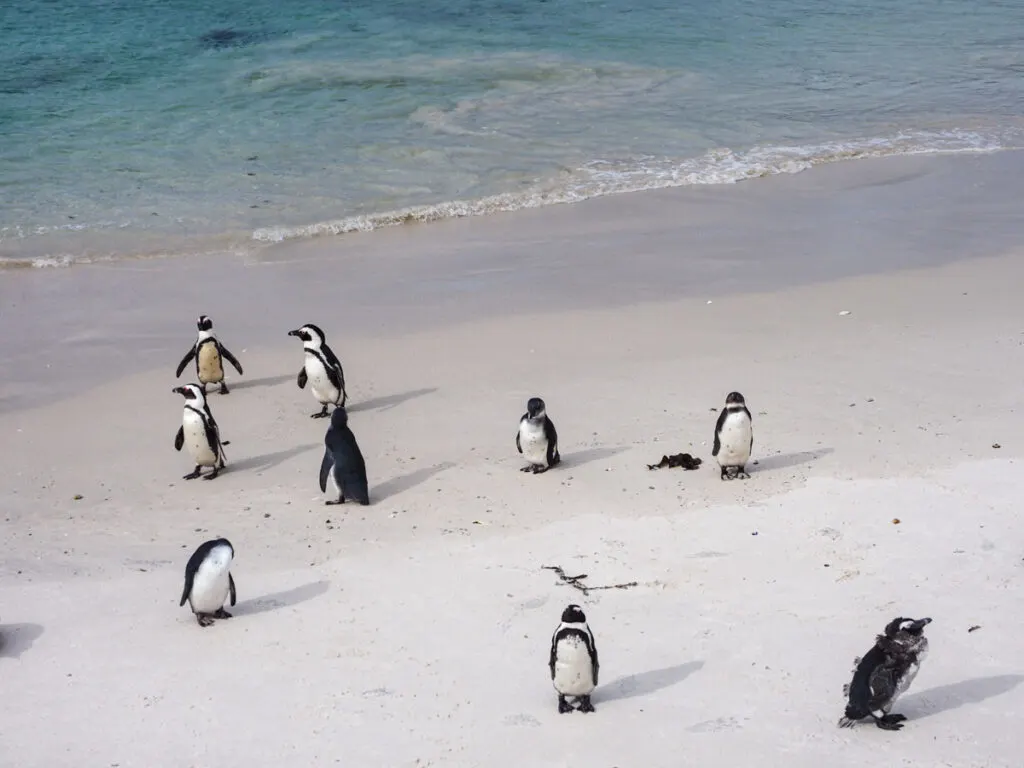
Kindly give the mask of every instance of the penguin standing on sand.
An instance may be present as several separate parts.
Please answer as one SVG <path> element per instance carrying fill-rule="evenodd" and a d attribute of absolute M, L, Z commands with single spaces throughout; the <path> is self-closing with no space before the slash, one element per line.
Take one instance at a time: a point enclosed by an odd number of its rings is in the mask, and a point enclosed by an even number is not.
<path fill-rule="evenodd" d="M 839 727 L 852 727 L 855 721 L 871 716 L 878 728 L 895 731 L 903 727 L 904 715 L 890 713 L 892 706 L 899 696 L 907 690 L 915 678 L 928 652 L 928 642 L 923 633 L 924 627 L 932 621 L 929 617 L 916 620 L 901 617 L 893 620 L 886 626 L 883 634 L 877 636 L 875 645 L 861 658 L 856 659 L 852 682 L 844 687 L 844 693 L 849 699 L 844 715 L 838 722 Z"/>
<path fill-rule="evenodd" d="M 220 393 L 227 395 L 229 391 L 224 378 L 224 360 L 230 362 L 241 376 L 244 370 L 231 352 L 219 342 L 212 332 L 213 323 L 207 315 L 201 315 L 197 321 L 198 335 L 195 344 L 180 362 L 175 375 L 178 379 L 191 359 L 195 358 L 198 379 L 205 394 L 207 384 L 220 384 Z"/>
<path fill-rule="evenodd" d="M 568 699 L 575 699 L 579 711 L 586 713 L 595 711 L 590 698 L 598 683 L 599 663 L 595 641 L 581 607 L 572 603 L 564 610 L 560 623 L 553 634 L 549 660 L 549 667 L 553 685 L 558 695 L 558 713 L 572 712 L 573 708 Z"/>
<path fill-rule="evenodd" d="M 236 605 L 236 589 L 230 570 L 233 559 L 233 548 L 230 542 L 224 537 L 202 543 L 193 554 L 186 565 L 184 587 L 179 606 L 183 606 L 187 599 L 199 625 L 205 627 L 211 625 L 215 619 L 231 618 L 231 614 L 224 610 L 224 604 L 230 594 L 230 606 Z"/>
<path fill-rule="evenodd" d="M 307 324 L 300 328 L 288 332 L 288 336 L 296 336 L 302 340 L 305 357 L 304 365 L 296 378 L 299 389 L 305 388 L 307 381 L 311 384 L 312 395 L 322 404 L 322 410 L 311 415 L 312 418 L 325 418 L 328 414 L 328 405 L 332 404 L 338 407 L 344 407 L 347 398 L 343 370 L 340 362 L 326 342 L 324 333 L 317 325 Z"/>
<path fill-rule="evenodd" d="M 326 505 L 342 504 L 348 498 L 365 505 L 369 504 L 368 486 L 365 463 L 353 433 L 347 423 L 347 413 L 343 407 L 337 407 L 331 415 L 331 423 L 325 435 L 325 450 L 320 469 L 319 480 L 321 491 L 327 493 L 329 481 L 334 499 L 325 501 Z"/>
<path fill-rule="evenodd" d="M 182 479 L 193 479 L 200 476 L 201 468 L 205 466 L 214 468 L 212 472 L 203 477 L 207 480 L 213 480 L 226 465 L 226 457 L 222 447 L 230 441 L 221 442 L 219 428 L 211 412 L 201 386 L 194 383 L 174 388 L 173 392 L 181 394 L 185 399 L 181 426 L 176 434 L 174 446 L 177 451 L 181 451 L 183 445 L 187 445 L 195 465 L 195 470 Z"/>
<path fill-rule="evenodd" d="M 721 469 L 721 480 L 729 480 L 737 478 L 750 479 L 745 467 L 751 455 L 753 442 L 752 417 L 746 405 L 743 395 L 738 392 L 730 392 L 727 397 L 725 406 L 720 414 L 716 423 L 712 456 L 717 459 Z"/>
<path fill-rule="evenodd" d="M 521 468 L 522 472 L 542 473 L 559 464 L 560 460 L 557 443 L 558 439 L 557 432 L 553 423 L 547 416 L 545 403 L 540 397 L 531 397 L 527 404 L 527 411 L 521 418 L 516 438 L 517 451 L 530 463 Z"/>

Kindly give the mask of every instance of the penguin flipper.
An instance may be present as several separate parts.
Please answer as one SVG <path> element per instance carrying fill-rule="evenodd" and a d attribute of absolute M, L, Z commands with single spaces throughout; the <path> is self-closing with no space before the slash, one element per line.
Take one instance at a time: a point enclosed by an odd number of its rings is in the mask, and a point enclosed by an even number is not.
<path fill-rule="evenodd" d="M 176 370 L 176 378 L 179 378 L 187 365 L 196 355 L 196 348 L 194 344 L 193 346 L 180 362 Z"/>
<path fill-rule="evenodd" d="M 330 449 L 325 449 L 319 473 L 319 485 L 322 492 L 326 492 L 327 480 L 334 464 L 332 455 Z"/>
<path fill-rule="evenodd" d="M 516 443 L 517 451 L 521 454 L 523 453 L 521 445 L 521 436 L 520 438 L 521 433 L 517 431 L 516 438 Z"/>
<path fill-rule="evenodd" d="M 236 589 L 235 584 L 233 580 L 233 576 L 229 573 L 229 581 L 230 603 L 231 606 L 235 606 L 236 602 Z"/>
<path fill-rule="evenodd" d="M 240 375 L 243 375 L 243 371 L 242 367 L 232 353 L 225 347 L 218 342 L 218 346 L 221 356 L 230 362 Z"/>
<path fill-rule="evenodd" d="M 186 572 L 183 592 L 179 603 L 179 607 L 183 607 L 192 590 L 194 578 L 194 571 L 191 569 L 187 569 Z"/>
<path fill-rule="evenodd" d="M 560 457 L 557 444 L 558 440 L 557 432 L 554 424 L 549 418 L 545 418 L 544 430 L 547 443 L 547 454 L 546 456 L 548 467 L 556 466 L 560 461 Z"/>
<path fill-rule="evenodd" d="M 552 681 L 554 680 L 555 674 L 555 669 L 557 653 L 557 646 L 558 632 L 553 633 L 549 659 L 549 667 Z"/>
<path fill-rule="evenodd" d="M 182 425 L 177 432 L 175 437 L 174 446 L 177 451 L 181 451 L 184 443 L 184 430 Z"/>
<path fill-rule="evenodd" d="M 727 416 L 727 410 L 723 408 L 716 423 L 714 437 L 712 456 L 716 458 L 719 453 L 721 448 L 720 438 L 719 436 Z"/>
<path fill-rule="evenodd" d="M 304 389 L 306 385 L 308 377 L 304 365 L 298 374 L 297 379 L 297 384 L 300 389 Z"/>

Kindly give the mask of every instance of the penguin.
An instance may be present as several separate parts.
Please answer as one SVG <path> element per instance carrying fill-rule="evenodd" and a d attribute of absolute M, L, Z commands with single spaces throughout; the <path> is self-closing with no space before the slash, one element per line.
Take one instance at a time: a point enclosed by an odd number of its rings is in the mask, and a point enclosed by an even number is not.
<path fill-rule="evenodd" d="M 173 392 L 181 394 L 185 399 L 182 424 L 176 435 L 174 445 L 179 452 L 187 441 L 190 454 L 196 465 L 194 471 L 184 476 L 183 479 L 193 479 L 200 476 L 201 468 L 205 466 L 213 467 L 213 471 L 203 477 L 207 480 L 215 479 L 226 464 L 226 458 L 223 447 L 231 441 L 221 441 L 218 426 L 208 406 L 202 387 L 196 383 L 173 388 Z"/>
<path fill-rule="evenodd" d="M 725 406 L 722 410 L 716 423 L 712 456 L 717 459 L 721 469 L 721 480 L 729 480 L 736 478 L 749 479 L 745 466 L 751 455 L 753 442 L 752 417 L 746 405 L 743 395 L 738 392 L 732 392 L 727 395 Z"/>
<path fill-rule="evenodd" d="M 311 384 L 312 395 L 323 405 L 322 410 L 311 415 L 312 418 L 325 418 L 328 414 L 328 405 L 333 404 L 337 407 L 344 407 L 347 398 L 343 370 L 340 362 L 326 342 L 324 333 L 317 325 L 307 324 L 300 328 L 288 332 L 288 336 L 295 336 L 302 339 L 306 362 L 296 378 L 299 389 L 304 389 L 308 380 Z"/>
<path fill-rule="evenodd" d="M 231 618 L 231 614 L 224 610 L 224 604 L 230 593 L 230 606 L 236 605 L 236 587 L 230 571 L 234 552 L 231 544 L 225 537 L 204 542 L 195 551 L 186 564 L 184 587 L 179 605 L 181 608 L 187 599 L 200 627 L 207 627 L 213 623 L 214 619 Z"/>
<path fill-rule="evenodd" d="M 575 699 L 580 712 L 589 713 L 594 711 L 590 696 L 598 684 L 599 666 L 598 654 L 593 634 L 589 627 L 584 613 L 579 605 L 571 604 L 562 613 L 561 620 L 552 637 L 549 661 L 549 667 L 553 685 L 558 695 L 558 713 L 572 712 L 573 708 L 568 699 Z"/>
<path fill-rule="evenodd" d="M 528 400 L 526 413 L 521 417 L 516 439 L 517 451 L 526 458 L 529 464 L 521 468 L 522 472 L 542 473 L 560 463 L 557 431 L 552 421 L 547 417 L 545 401 L 538 397 L 533 397 Z"/>
<path fill-rule="evenodd" d="M 852 682 L 844 686 L 844 694 L 849 698 L 844 715 L 838 722 L 839 727 L 852 727 L 855 722 L 871 716 L 878 728 L 895 731 L 903 728 L 904 715 L 890 713 L 892 707 L 899 696 L 907 690 L 915 678 L 928 652 L 928 642 L 923 633 L 924 627 L 931 623 L 932 618 L 912 619 L 900 617 L 891 621 L 885 628 L 883 634 L 877 636 L 875 645 L 861 658 L 856 658 Z"/>
<path fill-rule="evenodd" d="M 325 436 L 325 450 L 320 469 L 319 480 L 321 491 L 326 493 L 329 479 L 336 499 L 325 501 L 326 505 L 343 504 L 347 497 L 358 502 L 362 505 L 369 505 L 368 486 L 365 463 L 355 437 L 347 423 L 347 413 L 343 406 L 338 406 L 331 415 L 331 422 Z"/>
<path fill-rule="evenodd" d="M 241 376 L 243 369 L 233 354 L 216 339 L 212 332 L 213 323 L 207 315 L 201 315 L 197 320 L 198 335 L 195 344 L 180 362 L 176 371 L 176 378 L 179 378 L 190 360 L 195 357 L 197 376 L 205 395 L 207 383 L 220 384 L 220 394 L 230 394 L 224 378 L 224 367 L 223 360 L 230 362 Z"/>

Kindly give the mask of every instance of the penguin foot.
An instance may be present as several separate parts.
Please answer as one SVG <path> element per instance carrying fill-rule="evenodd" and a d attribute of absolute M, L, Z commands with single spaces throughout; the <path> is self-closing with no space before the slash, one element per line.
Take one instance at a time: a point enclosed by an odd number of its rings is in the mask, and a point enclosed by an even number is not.
<path fill-rule="evenodd" d="M 202 627 L 208 627 L 214 623 L 214 617 L 208 614 L 201 614 L 197 613 L 196 616 L 197 623 Z"/>
<path fill-rule="evenodd" d="M 196 466 L 193 472 L 183 476 L 183 479 L 189 480 L 194 479 L 200 476 L 201 471 L 201 467 Z"/>
<path fill-rule="evenodd" d="M 750 475 L 745 470 L 745 468 L 740 468 L 737 472 L 735 476 L 738 479 L 750 479 Z"/>
<path fill-rule="evenodd" d="M 328 500 L 323 503 L 328 506 L 335 505 L 339 505 L 344 503 L 344 498 L 340 498 L 336 500 Z"/>
<path fill-rule="evenodd" d="M 214 618 L 221 619 L 228 619 L 232 618 L 232 615 L 222 608 L 221 608 L 213 614 Z"/>
<path fill-rule="evenodd" d="M 326 418 L 328 415 L 328 406 L 324 403 L 322 410 L 318 412 L 311 415 L 311 418 Z"/>
<path fill-rule="evenodd" d="M 728 472 L 726 468 L 722 467 L 721 472 L 720 479 L 723 481 L 732 480 L 733 476 Z"/>
<path fill-rule="evenodd" d="M 531 471 L 533 467 L 533 465 L 528 465 L 521 468 L 520 471 L 525 473 Z"/>
<path fill-rule="evenodd" d="M 546 466 L 536 465 L 532 465 L 529 469 L 533 474 L 540 474 L 545 472 L 550 468 Z"/>
<path fill-rule="evenodd" d="M 221 470 L 221 467 L 214 467 L 213 471 L 202 478 L 205 480 L 211 480 L 216 478 L 219 474 Z"/>
<path fill-rule="evenodd" d="M 908 718 L 901 714 L 890 714 L 883 716 L 882 720 L 888 723 L 899 723 L 904 721 Z"/>
<path fill-rule="evenodd" d="M 585 713 L 591 713 L 595 711 L 595 710 L 591 702 L 590 696 L 582 696 L 579 700 L 579 711 Z"/>
<path fill-rule="evenodd" d="M 568 713 L 573 711 L 573 707 L 571 706 L 563 695 L 559 695 L 558 700 L 558 710 L 560 714 Z"/>
<path fill-rule="evenodd" d="M 898 731 L 904 727 L 902 722 L 894 722 L 888 719 L 883 718 L 875 721 L 878 728 L 891 731 Z"/>
<path fill-rule="evenodd" d="M 220 386 L 220 394 L 225 395 L 229 394 L 229 390 L 225 382 L 222 382 Z"/>

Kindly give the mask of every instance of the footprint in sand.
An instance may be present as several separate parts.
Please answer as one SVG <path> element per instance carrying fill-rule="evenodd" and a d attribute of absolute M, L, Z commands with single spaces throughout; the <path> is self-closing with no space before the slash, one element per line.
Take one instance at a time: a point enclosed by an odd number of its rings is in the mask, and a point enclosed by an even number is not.
<path fill-rule="evenodd" d="M 529 726 L 533 727 L 541 725 L 540 721 L 528 714 L 509 715 L 504 718 L 503 723 L 508 726 Z"/>
<path fill-rule="evenodd" d="M 703 721 L 690 726 L 685 730 L 694 733 L 716 732 L 720 731 L 735 730 L 742 728 L 742 722 L 736 718 L 732 717 L 723 717 L 715 719 Z"/>

